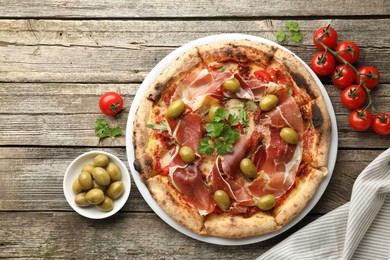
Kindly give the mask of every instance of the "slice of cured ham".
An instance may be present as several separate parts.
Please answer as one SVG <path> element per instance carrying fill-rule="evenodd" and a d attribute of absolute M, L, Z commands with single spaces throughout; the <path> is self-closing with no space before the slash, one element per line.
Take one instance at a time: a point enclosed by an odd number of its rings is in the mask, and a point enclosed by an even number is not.
<path fill-rule="evenodd" d="M 202 132 L 203 124 L 201 115 L 192 112 L 188 112 L 183 115 L 178 119 L 167 118 L 168 125 L 170 134 L 176 139 L 177 143 L 181 146 L 189 146 L 194 152 L 198 154 L 197 149 L 198 146 L 202 137 Z"/>
<path fill-rule="evenodd" d="M 302 141 L 295 145 L 288 144 L 282 140 L 279 133 L 281 127 L 290 127 L 297 131 L 300 140 L 303 135 L 303 120 L 300 113 L 299 108 L 294 99 L 286 93 L 280 93 L 279 98 L 279 105 L 273 110 L 266 114 L 266 118 L 262 120 L 260 129 L 269 133 L 264 136 L 268 137 L 252 156 L 252 160 L 261 174 L 248 187 L 251 193 L 255 197 L 260 197 L 267 194 L 272 194 L 279 197 L 286 193 L 293 184 L 295 179 L 295 175 L 302 159 Z"/>
<path fill-rule="evenodd" d="M 211 197 L 203 181 L 201 173 L 196 164 L 190 164 L 185 168 L 177 167 L 170 175 L 173 184 L 198 210 L 201 215 L 206 215 L 214 211 L 215 206 L 215 202 Z"/>

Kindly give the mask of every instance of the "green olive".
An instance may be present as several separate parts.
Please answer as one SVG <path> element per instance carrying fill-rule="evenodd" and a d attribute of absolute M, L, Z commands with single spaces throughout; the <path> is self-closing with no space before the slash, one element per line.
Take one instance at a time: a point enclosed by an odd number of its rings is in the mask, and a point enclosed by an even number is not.
<path fill-rule="evenodd" d="M 78 181 L 80 185 L 83 190 L 88 190 L 92 188 L 93 184 L 93 182 L 91 174 L 88 172 L 81 172 L 78 177 Z"/>
<path fill-rule="evenodd" d="M 256 201 L 256 205 L 259 209 L 264 210 L 269 210 L 273 208 L 275 206 L 276 202 L 275 196 L 271 194 L 269 194 L 261 197 Z"/>
<path fill-rule="evenodd" d="M 94 188 L 90 190 L 86 193 L 86 197 L 85 195 L 87 201 L 92 204 L 97 204 L 101 203 L 104 199 L 105 198 L 104 193 L 102 190 L 95 188 Z"/>
<path fill-rule="evenodd" d="M 87 193 L 86 192 L 82 192 L 82 193 L 77 194 L 74 200 L 77 205 L 81 207 L 86 207 L 90 205 L 92 205 L 87 201 L 86 196 Z"/>
<path fill-rule="evenodd" d="M 76 195 L 82 192 L 83 190 L 83 189 L 80 185 L 78 181 L 78 178 L 76 178 L 73 183 L 72 185 L 72 189 L 75 195 L 76 193 Z"/>
<path fill-rule="evenodd" d="M 185 109 L 185 105 L 183 100 L 179 99 L 171 103 L 168 108 L 166 114 L 167 117 L 172 118 L 176 118 L 180 116 L 184 111 Z"/>
<path fill-rule="evenodd" d="M 94 166 L 97 167 L 106 167 L 108 165 L 109 161 L 108 157 L 106 155 L 100 154 L 95 157 L 93 163 L 94 161 Z"/>
<path fill-rule="evenodd" d="M 223 109 L 222 106 L 217 103 L 213 104 L 212 104 L 209 109 L 208 115 L 209 119 L 213 121 L 215 119 L 215 115 L 216 111 L 220 108 Z"/>
<path fill-rule="evenodd" d="M 92 164 L 87 164 L 83 165 L 83 166 L 81 171 L 90 172 L 88 173 L 93 174 L 94 170 L 94 167 L 96 167 Z"/>
<path fill-rule="evenodd" d="M 293 129 L 288 127 L 283 127 L 280 132 L 280 136 L 286 143 L 291 144 L 297 144 L 298 142 L 298 136 L 297 132 Z"/>
<path fill-rule="evenodd" d="M 223 85 L 224 89 L 230 92 L 238 92 L 240 89 L 240 83 L 236 78 L 232 78 L 232 79 L 227 80 L 223 82 Z"/>
<path fill-rule="evenodd" d="M 106 166 L 106 170 L 110 176 L 111 180 L 113 181 L 117 181 L 121 179 L 121 171 L 118 166 L 113 163 L 109 163 L 107 167 Z"/>
<path fill-rule="evenodd" d="M 103 168 L 99 167 L 95 167 L 94 174 L 93 172 L 93 177 L 97 184 L 104 186 L 109 185 L 111 181 L 110 176 L 107 171 Z"/>
<path fill-rule="evenodd" d="M 226 210 L 230 208 L 231 203 L 229 195 L 223 190 L 218 190 L 214 193 L 213 197 L 217 204 L 222 210 Z"/>
<path fill-rule="evenodd" d="M 114 205 L 113 200 L 109 197 L 106 196 L 104 200 L 100 203 L 96 205 L 96 209 L 97 208 L 102 211 L 105 212 L 111 211 L 113 209 Z"/>
<path fill-rule="evenodd" d="M 186 163 L 192 163 L 195 159 L 195 154 L 191 147 L 186 146 L 182 146 L 179 151 L 179 154 L 182 160 Z"/>
<path fill-rule="evenodd" d="M 256 177 L 257 173 L 257 171 L 256 167 L 250 159 L 246 158 L 245 158 L 241 160 L 240 165 L 240 169 L 243 175 L 248 178 L 252 178 Z"/>
<path fill-rule="evenodd" d="M 99 185 L 94 179 L 93 183 L 93 187 L 92 188 L 102 189 L 100 190 L 105 191 L 107 190 L 107 186 Z"/>
<path fill-rule="evenodd" d="M 279 101 L 279 97 L 273 94 L 270 94 L 265 96 L 260 99 L 260 106 L 261 110 L 265 111 L 269 111 L 273 109 L 278 105 Z"/>
<path fill-rule="evenodd" d="M 124 186 L 123 182 L 119 181 L 118 181 L 111 183 L 107 190 L 107 194 L 110 198 L 115 199 L 119 197 L 123 194 L 124 190 Z"/>

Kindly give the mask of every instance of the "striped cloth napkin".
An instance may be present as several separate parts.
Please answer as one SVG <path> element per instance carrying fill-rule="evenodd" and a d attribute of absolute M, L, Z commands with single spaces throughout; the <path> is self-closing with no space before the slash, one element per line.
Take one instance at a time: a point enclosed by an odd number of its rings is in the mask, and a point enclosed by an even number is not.
<path fill-rule="evenodd" d="M 390 173 L 390 148 L 381 154 L 371 163 L 362 172 L 355 181 L 350 202 L 334 210 L 309 224 L 272 248 L 257 259 L 260 260 L 265 260 L 297 259 L 302 260 L 306 259 L 310 260 L 339 259 L 345 260 L 350 259 L 367 259 L 371 260 L 390 259 L 390 195 Z"/>

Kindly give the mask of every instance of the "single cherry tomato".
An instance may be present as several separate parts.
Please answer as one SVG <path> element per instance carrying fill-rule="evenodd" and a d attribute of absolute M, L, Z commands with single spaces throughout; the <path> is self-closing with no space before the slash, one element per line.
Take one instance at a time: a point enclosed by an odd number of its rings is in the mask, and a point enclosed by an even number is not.
<path fill-rule="evenodd" d="M 324 50 L 324 47 L 319 44 L 316 40 L 318 39 L 325 45 L 329 48 L 332 49 L 337 43 L 338 36 L 336 31 L 332 28 L 329 26 L 320 28 L 314 33 L 313 38 L 313 42 L 316 47 L 320 50 Z"/>
<path fill-rule="evenodd" d="M 118 114 L 121 110 L 123 106 L 123 100 L 121 96 L 118 93 L 114 92 L 107 92 L 101 96 L 99 103 L 100 110 L 105 114 L 111 116 Z"/>
<path fill-rule="evenodd" d="M 347 108 L 355 110 L 362 106 L 364 102 L 366 97 L 366 93 L 363 87 L 358 87 L 358 85 L 350 85 L 342 91 L 341 96 L 341 100 L 344 106 Z"/>
<path fill-rule="evenodd" d="M 371 66 L 366 66 L 359 68 L 358 71 L 360 74 L 360 76 L 364 83 L 367 88 L 372 89 L 379 83 L 380 79 L 380 75 L 379 71 L 375 68 Z M 360 79 L 358 75 L 356 75 L 356 79 L 355 79 L 357 84 L 360 84 Z"/>
<path fill-rule="evenodd" d="M 358 59 L 360 55 L 360 50 L 359 48 L 354 42 L 350 41 L 345 41 L 341 42 L 337 45 L 335 50 L 338 54 L 339 56 L 343 58 L 347 61 L 352 64 L 356 62 Z M 337 60 L 342 63 L 341 58 L 340 60 L 337 56 Z"/>
<path fill-rule="evenodd" d="M 254 71 L 254 76 L 261 81 L 265 82 L 266 83 L 271 82 L 272 80 L 271 76 L 267 71 L 263 70 L 256 70 L 258 71 Z"/>
<path fill-rule="evenodd" d="M 332 74 L 332 81 L 334 85 L 340 88 L 345 88 L 353 83 L 355 79 L 355 71 L 349 66 L 343 65 L 345 64 L 339 64 L 335 69 Z"/>
<path fill-rule="evenodd" d="M 349 123 L 352 128 L 358 131 L 364 131 L 368 129 L 371 125 L 372 121 L 372 116 L 371 112 L 367 109 L 366 108 L 363 112 L 362 109 L 359 109 L 352 112 L 349 117 Z"/>
<path fill-rule="evenodd" d="M 380 135 L 389 135 L 390 133 L 390 114 L 380 113 L 378 114 L 376 114 L 373 118 L 372 127 L 375 132 Z"/>
<path fill-rule="evenodd" d="M 311 63 L 311 67 L 315 73 L 319 76 L 326 76 L 332 73 L 334 69 L 335 65 L 335 60 L 333 55 L 328 52 L 321 51 L 316 53 L 312 59 Z"/>

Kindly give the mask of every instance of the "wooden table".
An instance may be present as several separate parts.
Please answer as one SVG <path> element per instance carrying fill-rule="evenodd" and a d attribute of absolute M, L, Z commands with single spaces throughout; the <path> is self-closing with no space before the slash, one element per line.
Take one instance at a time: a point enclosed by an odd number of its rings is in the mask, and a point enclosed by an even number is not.
<path fill-rule="evenodd" d="M 57 258 L 182 259 L 216 258 L 221 259 L 253 259 L 307 224 L 348 201 L 355 178 L 375 157 L 390 146 L 390 138 L 379 136 L 370 131 L 360 133 L 351 130 L 347 123 L 349 111 L 342 107 L 339 96 L 341 91 L 330 84 L 329 79 L 323 81 L 333 103 L 338 123 L 339 148 L 335 170 L 326 192 L 315 208 L 297 225 L 281 235 L 266 241 L 246 246 L 219 246 L 197 241 L 178 232 L 166 224 L 148 207 L 134 184 L 128 201 L 122 210 L 113 217 L 103 220 L 89 220 L 75 213 L 66 202 L 62 188 L 63 175 L 70 162 L 81 153 L 92 150 L 101 150 L 113 153 L 127 163 L 125 137 L 100 141 L 94 132 L 95 119 L 105 118 L 110 125 L 118 125 L 125 130 L 129 110 L 134 96 L 145 76 L 160 60 L 177 47 L 201 37 L 221 33 L 244 33 L 275 40 L 275 31 L 283 29 L 287 21 L 299 21 L 304 40 L 298 44 L 290 42 L 283 44 L 308 63 L 316 51 L 312 43 L 313 32 L 319 27 L 331 23 L 339 34 L 339 40 L 354 40 L 361 48 L 361 56 L 357 66 L 370 65 L 377 67 L 382 75 L 381 83 L 373 93 L 378 109 L 390 113 L 390 42 L 389 38 L 390 18 L 389 1 L 380 0 L 344 1 L 256 1 L 240 0 L 227 2 L 211 1 L 107 0 L 84 1 L 68 0 L 1 0 L 0 5 L 0 258 Z M 115 118 L 103 116 L 98 107 L 99 96 L 111 90 L 121 93 L 125 99 L 125 109 Z"/>

